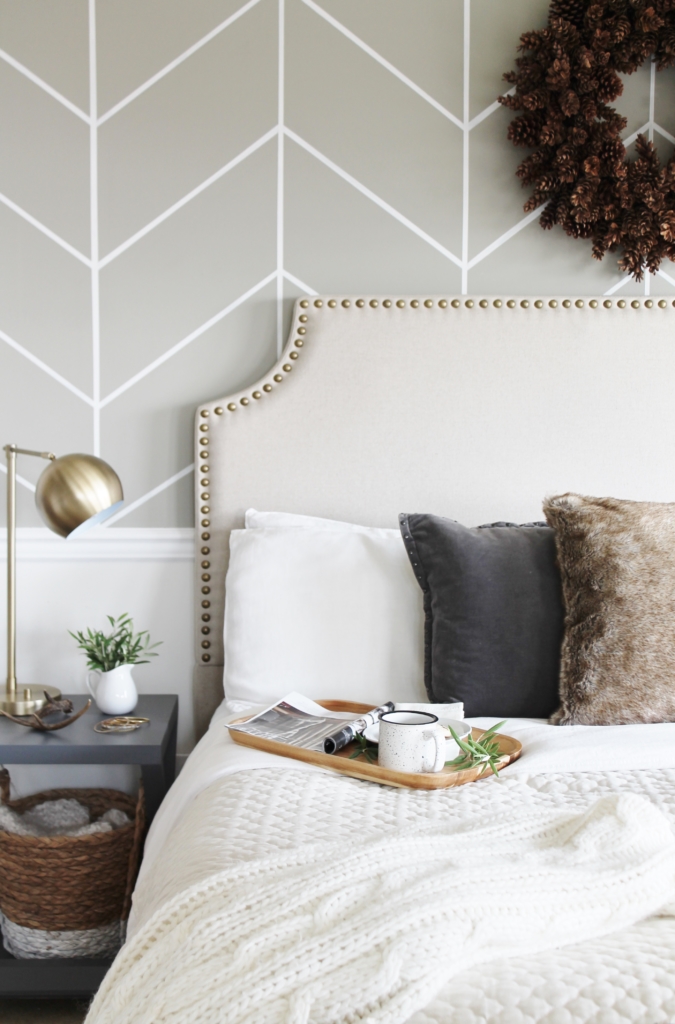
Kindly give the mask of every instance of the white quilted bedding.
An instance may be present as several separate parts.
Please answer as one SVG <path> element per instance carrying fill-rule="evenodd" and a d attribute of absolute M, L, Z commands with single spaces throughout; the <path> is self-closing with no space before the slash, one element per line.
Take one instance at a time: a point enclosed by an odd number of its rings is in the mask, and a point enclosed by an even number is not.
<path fill-rule="evenodd" d="M 645 796 L 664 812 L 675 828 L 675 767 L 615 771 L 526 773 L 437 792 L 398 790 L 295 767 L 287 761 L 283 770 L 273 767 L 239 771 L 217 779 L 185 802 L 158 851 L 157 845 L 142 874 L 134 898 L 132 930 L 137 930 L 164 902 L 187 887 L 233 864 L 311 842 L 338 839 L 348 843 L 353 836 L 380 835 L 419 823 L 420 827 L 444 818 L 459 822 L 479 815 L 505 815 L 526 801 L 531 807 L 585 809 L 595 797 L 628 790 Z M 410 1024 L 592 1024 L 635 1022 L 642 1024 L 672 1024 L 675 1020 L 675 918 L 665 915 L 651 918 L 611 936 L 527 958 L 508 958 L 508 933 L 504 937 L 505 958 L 457 975 L 427 1008 L 411 1017 Z"/>

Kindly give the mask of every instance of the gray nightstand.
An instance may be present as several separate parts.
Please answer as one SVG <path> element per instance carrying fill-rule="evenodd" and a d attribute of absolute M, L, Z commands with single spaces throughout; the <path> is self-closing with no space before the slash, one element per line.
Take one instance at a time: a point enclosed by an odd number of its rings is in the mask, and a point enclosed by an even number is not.
<path fill-rule="evenodd" d="M 175 776 L 178 697 L 174 695 L 142 695 L 133 714 L 150 718 L 150 724 L 132 733 L 99 735 L 93 728 L 96 722 L 108 717 L 97 710 L 94 706 L 73 725 L 53 733 L 40 733 L 0 717 L 0 764 L 133 764 L 140 765 L 145 792 L 147 819 L 150 823 Z M 0 998 L 87 998 L 97 991 L 111 961 L 87 959 L 15 960 L 0 946 Z M 78 711 L 86 702 L 86 695 L 68 695 Z"/>

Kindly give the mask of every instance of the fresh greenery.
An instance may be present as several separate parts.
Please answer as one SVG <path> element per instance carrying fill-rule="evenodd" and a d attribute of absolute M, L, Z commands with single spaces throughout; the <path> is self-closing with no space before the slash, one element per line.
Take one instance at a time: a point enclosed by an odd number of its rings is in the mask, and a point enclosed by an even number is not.
<path fill-rule="evenodd" d="M 489 767 L 496 777 L 498 773 L 497 766 L 502 755 L 499 749 L 499 742 L 496 734 L 497 730 L 505 724 L 505 720 L 496 724 L 482 734 L 479 740 L 474 740 L 470 734 L 464 740 L 459 737 L 453 728 L 449 727 L 453 738 L 460 748 L 461 753 L 454 759 L 446 762 L 446 766 L 458 771 L 480 766 Z"/>
<path fill-rule="evenodd" d="M 106 672 L 125 664 L 140 664 L 147 663 L 149 658 L 158 655 L 153 649 L 160 645 L 161 641 L 151 645 L 149 631 L 133 632 L 133 622 L 129 615 L 125 613 L 116 619 L 111 616 L 107 616 L 113 631 L 107 635 L 100 631 L 92 631 L 89 627 L 86 632 L 69 633 L 78 643 L 78 648 L 84 651 L 87 657 L 87 664 L 90 669 Z"/>
<path fill-rule="evenodd" d="M 375 763 L 377 759 L 378 746 L 364 738 L 366 737 L 358 733 L 354 739 L 356 746 L 355 752 L 350 755 L 349 759 L 354 759 L 363 753 L 368 763 Z"/>

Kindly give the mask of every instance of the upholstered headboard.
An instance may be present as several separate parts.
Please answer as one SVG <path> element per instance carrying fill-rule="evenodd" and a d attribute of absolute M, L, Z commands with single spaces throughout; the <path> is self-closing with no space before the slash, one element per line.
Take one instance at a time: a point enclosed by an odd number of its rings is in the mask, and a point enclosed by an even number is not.
<path fill-rule="evenodd" d="M 400 511 L 432 511 L 470 525 L 497 520 L 528 521 L 540 517 L 543 496 L 568 490 L 646 500 L 675 500 L 675 303 L 661 299 L 606 299 L 328 296 L 297 301 L 289 339 L 279 362 L 254 386 L 199 407 L 196 417 L 196 462 L 197 582 L 195 712 L 200 735 L 222 695 L 224 585 L 230 529 L 242 526 L 245 508 L 303 513 L 395 528 Z"/>

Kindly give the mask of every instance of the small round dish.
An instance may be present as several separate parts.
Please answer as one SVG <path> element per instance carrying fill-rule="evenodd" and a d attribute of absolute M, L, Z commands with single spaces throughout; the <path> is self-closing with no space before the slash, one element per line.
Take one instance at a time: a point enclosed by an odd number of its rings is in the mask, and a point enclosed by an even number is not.
<path fill-rule="evenodd" d="M 100 721 L 94 725 L 94 731 L 100 734 L 119 733 L 123 733 L 137 730 L 150 721 L 149 718 L 125 716 L 120 716 Z"/>

